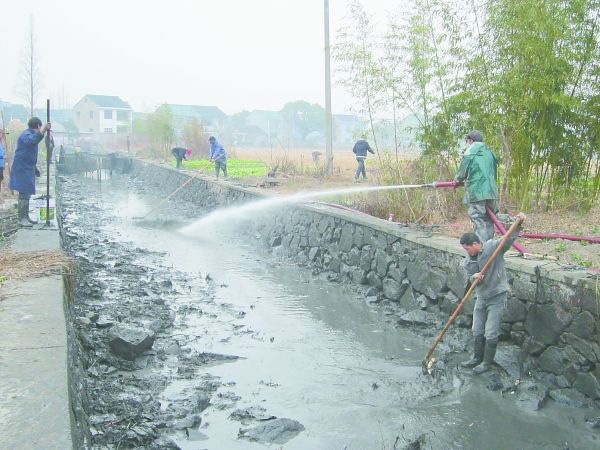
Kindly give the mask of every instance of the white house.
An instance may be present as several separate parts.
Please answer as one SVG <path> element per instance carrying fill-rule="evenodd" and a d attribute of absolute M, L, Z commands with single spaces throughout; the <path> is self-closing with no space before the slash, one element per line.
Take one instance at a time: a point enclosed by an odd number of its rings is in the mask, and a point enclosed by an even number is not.
<path fill-rule="evenodd" d="M 133 112 L 131 106 L 117 96 L 91 95 L 87 95 L 74 105 L 74 119 L 80 133 L 103 134 L 117 134 L 126 135 L 131 133 Z"/>

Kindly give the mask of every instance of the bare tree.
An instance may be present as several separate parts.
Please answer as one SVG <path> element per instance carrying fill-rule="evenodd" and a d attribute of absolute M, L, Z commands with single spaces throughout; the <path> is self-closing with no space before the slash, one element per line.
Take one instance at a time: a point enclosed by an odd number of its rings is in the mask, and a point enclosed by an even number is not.
<path fill-rule="evenodd" d="M 34 31 L 33 15 L 30 15 L 30 24 L 28 38 L 25 46 L 23 52 L 21 67 L 19 90 L 19 95 L 26 101 L 30 108 L 30 115 L 34 116 L 34 107 L 38 92 L 42 86 L 39 65 L 39 59 L 37 41 Z"/>

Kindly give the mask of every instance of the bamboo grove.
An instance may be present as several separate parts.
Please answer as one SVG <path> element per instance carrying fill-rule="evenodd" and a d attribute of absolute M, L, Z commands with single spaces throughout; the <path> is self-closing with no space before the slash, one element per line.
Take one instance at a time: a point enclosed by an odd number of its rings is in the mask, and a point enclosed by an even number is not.
<path fill-rule="evenodd" d="M 536 205 L 543 208 L 571 204 L 583 209 L 590 207 L 598 200 L 600 189 L 599 145 L 600 141 L 600 44 L 599 40 L 600 0 L 401 0 L 384 25 L 376 25 L 360 1 L 354 0 L 339 32 L 339 39 L 333 50 L 337 68 L 337 81 L 348 89 L 356 101 L 358 111 L 369 118 L 373 140 L 377 146 L 375 119 L 384 115 L 396 117 L 409 114 L 418 118 L 417 135 L 423 157 L 451 166 L 457 163 L 464 135 L 471 129 L 481 129 L 501 162 L 500 173 L 501 199 L 522 208 Z"/>

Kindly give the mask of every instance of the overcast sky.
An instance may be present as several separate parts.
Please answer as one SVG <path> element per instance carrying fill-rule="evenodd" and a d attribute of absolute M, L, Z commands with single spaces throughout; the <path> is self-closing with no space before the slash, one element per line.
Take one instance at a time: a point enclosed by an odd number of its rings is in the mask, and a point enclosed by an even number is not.
<path fill-rule="evenodd" d="M 54 105 L 70 107 L 86 94 L 116 95 L 127 101 L 138 111 L 150 111 L 162 102 L 187 104 L 216 105 L 229 114 L 246 109 L 280 110 L 287 102 L 301 99 L 324 106 L 324 55 L 323 0 L 91 0 L 16 1 L 3 2 L 1 10 L 0 100 L 24 104 L 25 100 L 18 93 L 23 84 L 19 78 L 29 30 L 29 16 L 33 13 L 34 33 L 37 39 L 42 85 L 36 106 L 45 106 L 45 98 L 50 98 Z M 330 0 L 330 28 L 332 43 L 346 13 L 348 0 Z M 334 113 L 348 112 L 353 103 L 343 89 L 333 85 L 332 108 Z M 387 12 L 400 0 L 363 0 L 364 4 L 383 21 Z"/>

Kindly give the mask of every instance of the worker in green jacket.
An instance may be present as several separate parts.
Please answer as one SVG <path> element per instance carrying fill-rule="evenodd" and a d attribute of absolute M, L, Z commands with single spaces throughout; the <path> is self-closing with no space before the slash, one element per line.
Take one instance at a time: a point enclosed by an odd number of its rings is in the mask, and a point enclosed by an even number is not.
<path fill-rule="evenodd" d="M 468 147 L 464 155 L 454 181 L 464 182 L 465 186 L 464 202 L 468 207 L 468 214 L 473 224 L 474 231 L 483 243 L 493 238 L 495 233 L 494 224 L 487 214 L 486 207 L 490 208 L 495 214 L 498 210 L 497 171 L 497 160 L 495 155 L 483 142 L 482 132 L 473 130 L 466 137 Z"/>

